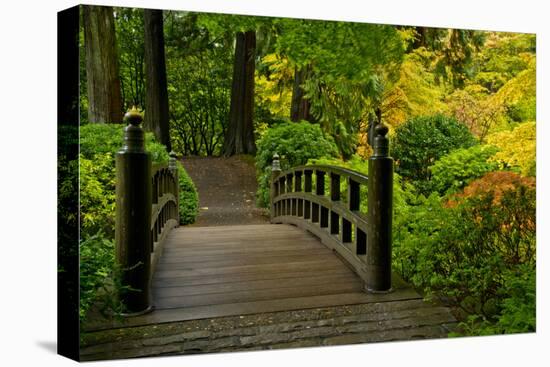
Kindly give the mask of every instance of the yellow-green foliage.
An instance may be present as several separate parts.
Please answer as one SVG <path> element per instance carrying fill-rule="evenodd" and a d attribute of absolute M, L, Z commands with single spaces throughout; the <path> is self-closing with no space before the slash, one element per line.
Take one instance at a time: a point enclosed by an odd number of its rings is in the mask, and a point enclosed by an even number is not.
<path fill-rule="evenodd" d="M 515 77 L 510 80 L 496 93 L 495 98 L 508 108 L 511 119 L 515 121 L 521 121 L 532 120 L 536 118 L 536 60 L 534 56 L 525 56 L 528 60 L 528 68 L 518 73 Z"/>
<path fill-rule="evenodd" d="M 392 90 L 385 94 L 382 104 L 383 116 L 385 121 L 390 124 L 396 126 L 413 117 L 447 112 L 447 107 L 442 101 L 445 92 L 443 86 L 436 83 L 434 75 L 429 69 L 430 58 L 433 54 L 422 47 L 407 55 L 401 65 L 399 79 Z"/>
<path fill-rule="evenodd" d="M 491 159 L 502 164 L 505 167 L 509 167 L 517 169 L 522 175 L 529 176 L 534 176 L 536 173 L 536 121 L 521 124 L 511 131 L 505 131 L 493 134 L 488 136 L 488 143 L 497 147 L 501 150 L 494 155 Z"/>
<path fill-rule="evenodd" d="M 255 97 L 265 104 L 273 115 L 282 116 L 289 116 L 291 103 L 292 88 L 289 84 L 293 81 L 294 68 L 289 63 L 288 59 L 283 57 L 279 57 L 275 54 L 267 54 L 261 61 L 267 65 L 269 72 L 269 76 L 262 75 L 258 72 L 256 73 L 255 84 L 255 89 L 256 93 Z"/>

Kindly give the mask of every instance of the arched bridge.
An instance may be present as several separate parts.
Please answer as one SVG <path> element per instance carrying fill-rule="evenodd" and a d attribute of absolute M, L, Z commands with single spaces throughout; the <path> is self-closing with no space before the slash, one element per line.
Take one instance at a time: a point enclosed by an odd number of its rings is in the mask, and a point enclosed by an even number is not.
<path fill-rule="evenodd" d="M 270 203 L 271 224 L 264 224 L 209 227 L 178 227 L 178 176 L 175 155 L 171 155 L 168 166 L 152 166 L 144 147 L 139 114 L 128 113 L 124 148 L 117 154 L 117 209 L 116 236 L 117 260 L 124 270 L 122 281 L 130 290 L 120 295 L 127 308 L 127 318 L 88 324 L 88 331 L 105 329 L 227 317 L 304 310 L 317 310 L 328 307 L 353 305 L 368 307 L 374 319 L 401 325 L 400 338 L 445 336 L 448 331 L 446 325 L 455 321 L 447 309 L 426 304 L 418 293 L 391 273 L 392 184 L 393 162 L 388 153 L 387 129 L 379 126 L 374 142 L 374 153 L 369 162 L 369 177 L 351 170 L 332 166 L 308 165 L 281 171 L 278 155 L 273 158 Z M 363 341 L 388 340 L 390 325 L 383 335 L 373 334 Z"/>

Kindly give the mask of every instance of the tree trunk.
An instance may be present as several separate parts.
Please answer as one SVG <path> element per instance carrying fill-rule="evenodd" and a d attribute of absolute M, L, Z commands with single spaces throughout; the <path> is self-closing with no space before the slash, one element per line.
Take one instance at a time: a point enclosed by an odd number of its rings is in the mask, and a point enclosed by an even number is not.
<path fill-rule="evenodd" d="M 103 6 L 85 6 L 83 8 L 83 16 L 85 43 L 88 102 L 88 120 L 92 123 L 122 123 L 123 114 L 116 43 L 113 11 L 111 7 Z"/>
<path fill-rule="evenodd" d="M 244 32 L 238 32 L 236 36 L 236 43 L 231 98 L 229 117 L 229 124 L 224 141 L 224 155 L 229 156 L 236 154 L 255 154 L 256 148 L 254 137 L 253 115 L 254 103 L 254 82 L 255 60 L 256 36 L 255 31 Z"/>
<path fill-rule="evenodd" d="M 300 86 L 304 83 L 311 71 L 311 66 L 307 66 L 300 69 L 297 67 L 295 67 L 293 91 L 291 102 L 291 106 L 290 117 L 291 121 L 297 122 L 303 120 L 313 122 L 313 118 L 310 112 L 310 101 L 304 97 L 304 89 Z"/>
<path fill-rule="evenodd" d="M 145 44 L 146 86 L 145 111 L 145 118 L 144 125 L 145 129 L 154 133 L 157 139 L 171 152 L 171 145 L 169 131 L 169 111 L 165 57 L 163 27 L 163 17 L 162 10 L 156 10 L 144 9 Z"/>

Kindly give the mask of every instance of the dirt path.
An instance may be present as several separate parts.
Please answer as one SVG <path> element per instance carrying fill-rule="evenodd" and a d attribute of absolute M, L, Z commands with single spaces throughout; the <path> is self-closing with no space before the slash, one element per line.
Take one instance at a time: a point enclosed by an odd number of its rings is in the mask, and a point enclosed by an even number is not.
<path fill-rule="evenodd" d="M 257 185 L 253 159 L 248 156 L 234 156 L 229 158 L 219 157 L 186 157 L 181 161 L 184 167 L 196 185 L 199 195 L 199 215 L 196 222 L 193 226 L 208 226 L 269 223 L 267 210 L 258 208 L 255 206 Z"/>

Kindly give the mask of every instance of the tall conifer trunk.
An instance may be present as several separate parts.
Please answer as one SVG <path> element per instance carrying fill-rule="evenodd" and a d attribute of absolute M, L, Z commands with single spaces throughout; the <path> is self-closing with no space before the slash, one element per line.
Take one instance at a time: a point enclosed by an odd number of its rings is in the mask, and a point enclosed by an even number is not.
<path fill-rule="evenodd" d="M 245 32 L 238 32 L 236 35 L 236 41 L 233 76 L 229 117 L 229 123 L 224 142 L 224 155 L 229 156 L 236 154 L 255 154 L 256 148 L 254 137 L 253 115 L 254 113 L 254 83 L 255 61 L 256 35 L 254 30 Z"/>
<path fill-rule="evenodd" d="M 83 8 L 83 16 L 85 43 L 88 102 L 88 121 L 94 123 L 122 123 L 123 111 L 119 74 L 113 8 L 105 6 L 85 6 Z"/>
<path fill-rule="evenodd" d="M 163 25 L 163 14 L 161 10 L 144 9 L 144 22 L 146 81 L 145 113 L 144 126 L 146 130 L 153 132 L 158 140 L 170 151 L 171 149 L 171 144 L 169 132 L 169 112 L 166 69 L 165 57 Z"/>
<path fill-rule="evenodd" d="M 304 83 L 311 72 L 311 68 L 309 65 L 301 68 L 295 67 L 293 90 L 291 102 L 291 106 L 290 117 L 291 121 L 297 122 L 303 120 L 313 122 L 313 118 L 310 112 L 310 102 L 304 95 L 304 89 L 300 86 Z"/>

